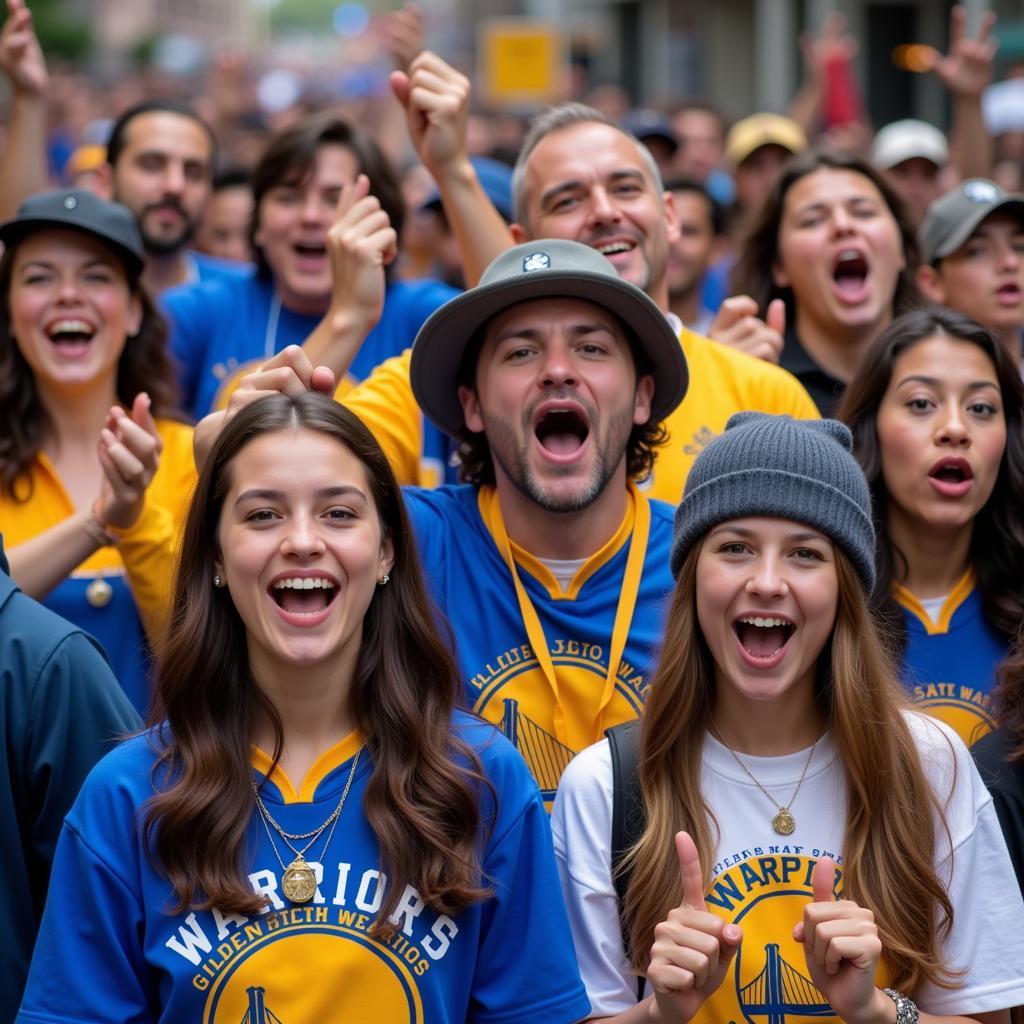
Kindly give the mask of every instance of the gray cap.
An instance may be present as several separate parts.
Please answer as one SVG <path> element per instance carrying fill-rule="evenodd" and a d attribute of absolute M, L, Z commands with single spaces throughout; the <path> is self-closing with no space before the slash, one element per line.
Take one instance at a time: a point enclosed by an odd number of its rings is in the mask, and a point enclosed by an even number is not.
<path fill-rule="evenodd" d="M 411 381 L 413 392 L 423 412 L 438 426 L 450 434 L 457 434 L 465 424 L 458 396 L 459 374 L 467 346 L 481 327 L 494 316 L 513 305 L 536 299 L 556 297 L 577 298 L 596 304 L 620 318 L 650 362 L 655 385 L 651 418 L 655 422 L 662 420 L 682 401 L 688 387 L 688 372 L 681 344 L 666 316 L 642 290 L 620 278 L 611 263 L 593 248 L 576 242 L 557 239 L 541 239 L 506 250 L 491 263 L 476 286 L 437 309 L 421 327 L 411 353 Z"/>
<path fill-rule="evenodd" d="M 930 205 L 920 232 L 922 263 L 930 264 L 957 251 L 971 236 L 983 220 L 998 210 L 1004 209 L 1024 222 L 1024 195 L 1012 195 L 993 182 L 986 179 L 975 178 L 966 181 L 937 199 Z"/>
<path fill-rule="evenodd" d="M 731 416 L 723 433 L 711 441 L 694 461 L 687 478 L 684 497 L 677 510 L 669 567 L 676 577 L 690 549 L 710 529 L 727 520 L 748 516 L 778 517 L 804 523 L 825 534 L 850 557 L 868 593 L 873 589 L 875 578 L 875 541 L 868 484 L 852 453 L 852 434 L 844 424 L 834 420 L 801 420 L 755 412 L 741 412 Z"/>
<path fill-rule="evenodd" d="M 102 199 L 84 189 L 65 189 L 34 194 L 22 203 L 15 218 L 0 226 L 0 241 L 9 249 L 26 236 L 42 229 L 63 228 L 80 231 L 102 240 L 117 252 L 131 276 L 140 274 L 146 262 L 142 239 L 134 217 L 126 207 L 120 204 Z"/>

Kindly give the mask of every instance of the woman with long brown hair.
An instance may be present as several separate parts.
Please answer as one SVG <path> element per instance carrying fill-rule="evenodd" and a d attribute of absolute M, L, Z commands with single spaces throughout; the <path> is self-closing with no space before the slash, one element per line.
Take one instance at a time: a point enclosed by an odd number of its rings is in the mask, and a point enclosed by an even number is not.
<path fill-rule="evenodd" d="M 854 434 L 854 450 L 872 491 L 877 540 L 877 581 L 872 601 L 876 616 L 901 648 L 903 685 L 917 705 L 952 726 L 970 747 L 995 725 L 992 697 L 997 670 L 1024 619 L 1024 389 L 1017 364 L 992 332 L 967 316 L 941 307 L 931 307 L 899 316 L 868 350 L 861 372 L 846 393 L 838 413 Z"/>
<path fill-rule="evenodd" d="M 147 634 L 156 637 L 166 610 L 169 562 L 178 515 L 195 482 L 191 427 L 180 420 L 164 322 L 142 288 L 143 247 L 134 218 L 126 208 L 79 189 L 40 193 L 25 201 L 17 216 L 0 227 L 5 252 L 0 260 L 0 526 L 10 558 L 12 578 L 30 595 L 95 636 L 104 645 L 116 676 L 138 710 L 144 715 L 149 701 Z"/>
<path fill-rule="evenodd" d="M 637 741 L 640 819 L 623 858 L 612 857 L 613 810 L 621 805 L 608 741 L 581 753 L 564 775 L 552 819 L 556 846 L 581 970 L 596 1019 L 712 1022 L 834 1016 L 855 1024 L 905 1024 L 927 1014 L 998 1022 L 1024 995 L 1024 955 L 1002 939 L 1024 932 L 1024 911 L 991 803 L 963 745 L 949 728 L 907 708 L 873 624 L 868 597 L 874 581 L 874 542 L 867 485 L 852 456 L 850 431 L 834 421 L 802 421 L 747 413 L 737 415 L 695 461 L 677 517 L 671 564 L 676 580 L 662 651 Z"/>
<path fill-rule="evenodd" d="M 495 729 L 459 709 L 460 680 L 450 644 L 436 629 L 399 488 L 382 452 L 356 417 L 322 394 L 263 397 L 233 416 L 206 459 L 186 525 L 167 641 L 159 656 L 156 705 L 150 731 L 125 743 L 98 766 L 69 815 L 61 841 L 20 1020 L 195 1021 L 575 1021 L 587 1012 L 558 891 L 545 810 L 524 763 Z"/>

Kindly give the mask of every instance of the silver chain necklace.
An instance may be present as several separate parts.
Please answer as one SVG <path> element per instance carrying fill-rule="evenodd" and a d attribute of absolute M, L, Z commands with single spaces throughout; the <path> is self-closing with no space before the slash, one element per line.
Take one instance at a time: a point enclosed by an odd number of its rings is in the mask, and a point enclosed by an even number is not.
<path fill-rule="evenodd" d="M 339 801 L 331 815 L 319 826 L 310 832 L 295 834 L 286 832 L 273 817 L 262 800 L 254 781 L 252 785 L 258 809 L 271 846 L 282 868 L 282 890 L 292 903 L 304 903 L 310 901 L 316 890 L 315 874 L 303 856 L 326 829 L 330 828 L 321 856 L 326 853 L 355 776 L 361 752 L 361 748 L 356 753 L 345 785 Z M 286 866 L 274 842 L 270 827 L 271 825 L 294 856 L 290 864 Z M 291 841 L 309 839 L 301 849 L 295 849 Z"/>
<path fill-rule="evenodd" d="M 731 755 L 740 767 L 757 787 L 771 802 L 778 810 L 771 820 L 772 828 L 780 835 L 790 835 L 795 831 L 796 823 L 790 809 L 798 794 L 808 770 L 816 746 L 817 738 L 813 742 L 798 783 L 789 802 L 785 805 L 780 805 L 771 794 L 753 774 L 736 753 L 725 741 L 714 720 L 710 719 L 714 736 Z"/>

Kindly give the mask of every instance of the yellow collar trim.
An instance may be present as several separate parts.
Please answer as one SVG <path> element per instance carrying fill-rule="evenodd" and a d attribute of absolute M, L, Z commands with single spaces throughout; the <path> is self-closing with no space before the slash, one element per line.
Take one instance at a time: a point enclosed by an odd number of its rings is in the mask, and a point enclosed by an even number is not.
<path fill-rule="evenodd" d="M 969 567 L 947 597 L 940 611 L 938 622 L 933 621 L 919 599 L 903 586 L 898 584 L 894 589 L 893 594 L 895 601 L 921 621 L 928 636 L 948 633 L 951 621 L 955 613 L 973 591 L 976 581 L 973 569 Z"/>
<path fill-rule="evenodd" d="M 636 505 L 638 494 L 630 482 L 628 490 L 627 508 L 622 520 L 614 535 L 596 552 L 585 560 L 565 591 L 549 569 L 542 561 L 510 539 L 508 543 L 515 562 L 536 579 L 546 589 L 552 600 L 575 600 L 582 588 L 591 577 L 617 554 L 633 533 L 636 520 Z M 478 507 L 485 526 L 500 550 L 499 538 L 506 535 L 496 488 L 489 485 L 479 488 Z"/>
<path fill-rule="evenodd" d="M 353 757 L 363 744 L 363 739 L 358 730 L 354 731 L 322 753 L 310 767 L 298 790 L 280 764 L 276 765 L 271 772 L 272 759 L 266 752 L 254 744 L 251 757 L 252 766 L 270 780 L 279 790 L 285 803 L 312 803 L 317 788 L 330 773 Z"/>

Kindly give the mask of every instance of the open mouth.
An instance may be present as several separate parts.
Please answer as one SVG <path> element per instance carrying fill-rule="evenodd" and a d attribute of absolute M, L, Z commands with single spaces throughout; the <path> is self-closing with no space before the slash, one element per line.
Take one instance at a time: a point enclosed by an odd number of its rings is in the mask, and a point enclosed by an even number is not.
<path fill-rule="evenodd" d="M 938 461 L 930 470 L 928 477 L 934 488 L 946 496 L 958 497 L 970 490 L 973 479 L 973 471 L 970 465 L 966 460 L 959 458 L 949 458 Z"/>
<path fill-rule="evenodd" d="M 623 239 L 596 244 L 593 247 L 606 258 L 630 252 L 637 247 L 635 242 Z"/>
<path fill-rule="evenodd" d="M 297 255 L 304 259 L 323 259 L 326 255 L 326 248 L 325 244 L 315 243 L 296 243 L 293 248 Z"/>
<path fill-rule="evenodd" d="M 317 615 L 325 611 L 336 599 L 338 591 L 334 581 L 326 577 L 295 577 L 280 579 L 273 583 L 269 591 L 271 597 L 282 610 L 294 615 Z"/>
<path fill-rule="evenodd" d="M 838 255 L 833 268 L 833 278 L 838 294 L 849 301 L 859 301 L 863 296 L 869 271 L 868 262 L 862 253 L 856 250 L 851 249 L 841 251 Z"/>
<path fill-rule="evenodd" d="M 781 652 L 795 631 L 795 626 L 788 620 L 777 617 L 759 616 L 742 616 L 733 623 L 733 628 L 744 651 L 754 660 L 770 660 Z"/>
<path fill-rule="evenodd" d="M 589 426 L 583 416 L 574 409 L 553 409 L 544 413 L 537 422 L 534 431 L 539 443 L 548 453 L 560 457 L 572 456 L 579 451 L 589 436 Z"/>
<path fill-rule="evenodd" d="M 60 349 L 79 351 L 90 343 L 95 335 L 95 328 L 81 319 L 64 319 L 53 324 L 47 329 L 47 334 L 51 342 Z"/>
<path fill-rule="evenodd" d="M 997 296 L 1003 304 L 1010 305 L 1016 304 L 1020 301 L 1022 293 L 1018 285 L 1012 283 L 1008 283 L 999 287 L 996 292 Z"/>

